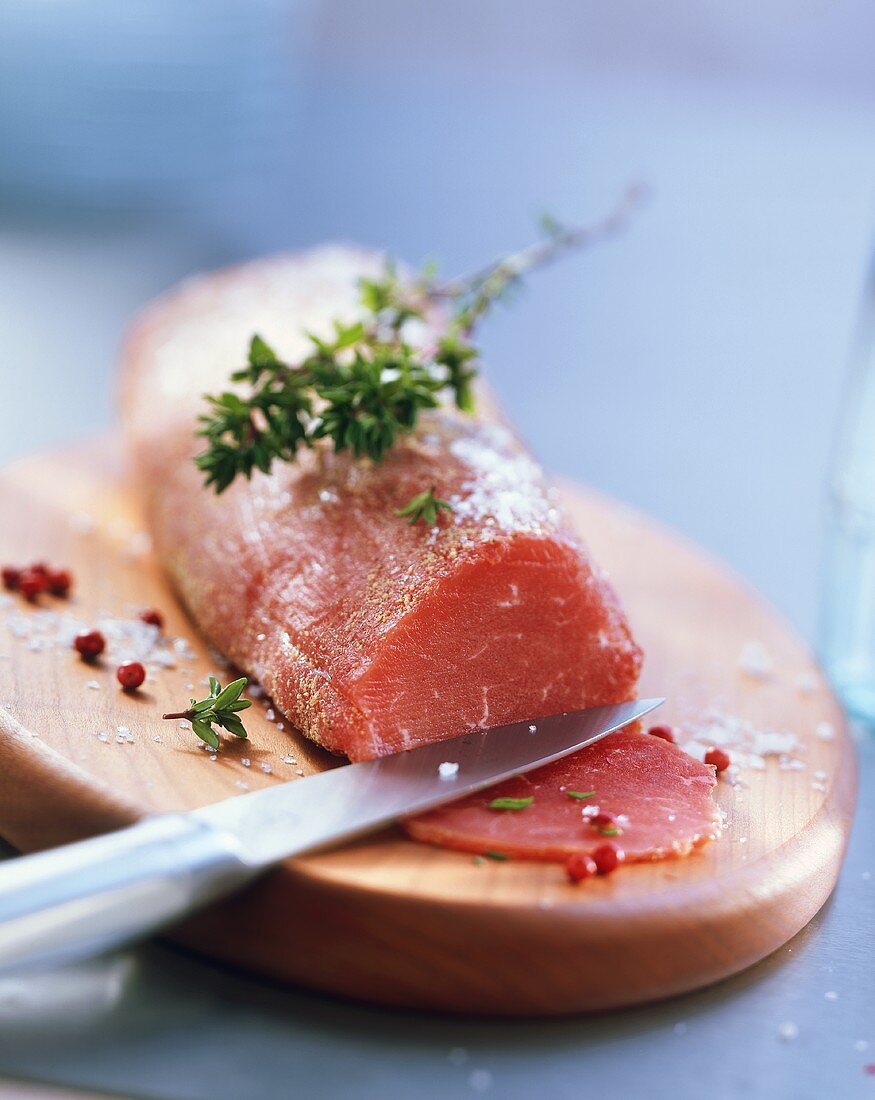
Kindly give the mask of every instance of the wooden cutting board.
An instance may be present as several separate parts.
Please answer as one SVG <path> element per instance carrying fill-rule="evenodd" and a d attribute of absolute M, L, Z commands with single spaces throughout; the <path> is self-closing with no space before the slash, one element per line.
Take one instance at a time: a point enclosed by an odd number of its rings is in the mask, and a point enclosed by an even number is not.
<path fill-rule="evenodd" d="M 804 646 L 769 609 L 715 561 L 638 513 L 589 492 L 570 488 L 567 500 L 598 561 L 609 568 L 646 655 L 642 694 L 668 696 L 659 720 L 736 730 L 793 734 L 786 756 L 751 754 L 733 784 L 721 779 L 717 798 L 728 820 L 724 837 L 688 859 L 625 867 L 612 876 L 571 886 L 558 865 L 492 862 L 418 845 L 394 829 L 326 854 L 289 861 L 250 889 L 173 933 L 176 939 L 204 954 L 273 978 L 384 1004 L 453 1011 L 515 1015 L 563 1013 L 625 1005 L 677 994 L 740 971 L 777 948 L 809 922 L 834 887 L 851 823 L 856 787 L 855 755 L 840 710 Z M 157 716 L 186 704 L 189 687 L 220 668 L 171 594 L 153 558 L 113 443 L 19 461 L 0 478 L 0 560 L 17 563 L 43 558 L 74 570 L 77 585 L 71 602 L 44 599 L 39 612 L 13 596 L 0 611 L 0 835 L 27 852 L 121 825 L 147 812 L 185 809 L 334 766 L 338 762 L 272 720 L 267 701 L 249 711 L 250 741 L 229 743 L 213 761 L 189 732 Z M 91 668 L 54 638 L 69 630 L 71 615 L 89 624 L 104 613 L 127 620 L 149 605 L 164 611 L 168 636 L 188 640 L 171 649 L 176 668 L 162 668 L 136 696 L 124 696 L 115 681 L 113 656 Z"/>

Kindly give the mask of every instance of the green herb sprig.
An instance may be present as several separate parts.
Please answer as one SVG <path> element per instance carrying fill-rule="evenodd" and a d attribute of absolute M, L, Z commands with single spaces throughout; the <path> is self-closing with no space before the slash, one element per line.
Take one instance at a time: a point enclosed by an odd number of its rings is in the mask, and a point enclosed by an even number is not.
<path fill-rule="evenodd" d="M 190 699 L 190 707 L 183 711 L 162 714 L 163 719 L 185 719 L 190 721 L 194 732 L 201 740 L 214 749 L 219 748 L 219 736 L 213 728 L 213 723 L 242 739 L 247 739 L 248 734 L 238 714 L 252 705 L 250 700 L 240 698 L 248 682 L 244 676 L 230 683 L 224 689 L 214 677 L 209 677 L 210 693 L 205 699 L 198 701 Z"/>
<path fill-rule="evenodd" d="M 421 521 L 428 527 L 434 527 L 437 522 L 438 514 L 440 510 L 452 511 L 452 505 L 448 502 L 435 497 L 435 485 L 416 495 L 401 509 L 395 513 L 400 517 L 407 517 L 409 525 L 413 525 Z"/>
<path fill-rule="evenodd" d="M 256 469 L 268 474 L 274 461 L 294 462 L 300 447 L 310 448 L 325 439 L 333 448 L 379 463 L 401 435 L 411 432 L 423 411 L 437 407 L 447 393 L 461 411 L 474 411 L 473 385 L 480 353 L 472 339 L 477 326 L 495 304 L 506 297 L 529 271 L 546 266 L 562 255 L 611 236 L 623 228 L 644 194 L 640 188 L 632 188 L 605 219 L 589 227 L 568 227 L 547 216 L 541 220 L 542 240 L 463 278 L 440 282 L 433 268 L 425 268 L 417 278 L 402 278 L 389 262 L 381 278 L 358 281 L 363 318 L 351 324 L 336 321 L 330 339 L 308 334 L 310 349 L 299 362 L 285 363 L 258 334 L 251 338 L 247 364 L 230 377 L 241 388 L 206 397 L 208 409 L 200 418 L 198 434 L 207 444 L 194 460 L 210 485 L 220 494 L 241 475 L 249 479 Z M 426 344 L 417 343 L 411 334 L 412 322 L 432 327 L 436 314 L 447 319 Z"/>

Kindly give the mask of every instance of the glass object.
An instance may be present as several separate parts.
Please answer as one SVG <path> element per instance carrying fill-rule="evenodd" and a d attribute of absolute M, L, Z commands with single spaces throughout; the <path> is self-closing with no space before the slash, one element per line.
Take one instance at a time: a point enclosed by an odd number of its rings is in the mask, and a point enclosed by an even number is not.
<path fill-rule="evenodd" d="M 870 276 L 839 424 L 830 477 L 822 612 L 821 653 L 823 663 L 846 707 L 856 716 L 875 724 L 875 271 Z"/>

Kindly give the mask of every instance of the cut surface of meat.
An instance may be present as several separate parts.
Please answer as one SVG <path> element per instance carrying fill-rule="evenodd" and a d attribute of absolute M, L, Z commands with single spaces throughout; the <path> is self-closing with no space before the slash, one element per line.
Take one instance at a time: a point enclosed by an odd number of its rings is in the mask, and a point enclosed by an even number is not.
<path fill-rule="evenodd" d="M 623 850 L 627 861 L 640 861 L 687 855 L 692 849 L 719 836 L 721 821 L 712 796 L 716 783 L 714 767 L 700 762 L 675 745 L 627 727 L 566 758 L 405 822 L 405 829 L 416 840 L 472 853 L 496 852 L 514 858 L 562 862 L 577 851 L 589 853 L 609 841 Z M 525 809 L 491 809 L 489 803 L 498 798 L 533 799 Z M 611 825 L 600 827 L 590 819 L 605 813 L 617 819 L 619 835 L 610 835 Z"/>
<path fill-rule="evenodd" d="M 327 334 L 334 318 L 356 317 L 356 278 L 380 270 L 379 256 L 332 248 L 259 262 L 190 281 L 148 309 L 135 326 L 125 347 L 122 383 L 122 413 L 157 552 L 198 626 L 228 659 L 260 680 L 281 711 L 304 733 L 331 750 L 358 761 L 464 732 L 582 707 L 632 698 L 642 658 L 613 591 L 568 525 L 540 470 L 502 419 L 486 412 L 471 418 L 446 408 L 425 414 L 415 432 L 402 438 L 378 467 L 317 445 L 295 461 L 236 484 L 220 497 L 205 488 L 191 458 L 201 448 L 194 434 L 203 392 L 220 392 L 243 360 L 250 337 L 256 331 L 288 361 L 303 354 L 304 330 Z M 397 511 L 430 485 L 454 508 L 431 529 L 399 519 Z"/>

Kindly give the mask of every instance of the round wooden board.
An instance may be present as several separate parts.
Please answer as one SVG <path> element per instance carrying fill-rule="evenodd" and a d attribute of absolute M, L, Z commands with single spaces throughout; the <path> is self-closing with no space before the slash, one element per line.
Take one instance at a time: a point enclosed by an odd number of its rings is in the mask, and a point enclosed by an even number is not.
<path fill-rule="evenodd" d="M 735 786 L 721 780 L 717 797 L 728 818 L 724 837 L 687 859 L 625 867 L 613 876 L 572 887 L 557 865 L 486 861 L 413 843 L 393 829 L 333 852 L 290 861 L 246 891 L 173 933 L 175 938 L 203 953 L 281 980 L 385 1004 L 449 1011 L 515 1015 L 554 1014 L 619 1006 L 677 994 L 733 974 L 778 948 L 810 920 L 834 887 L 851 823 L 856 783 L 855 753 L 838 707 L 805 648 L 780 620 L 716 562 L 630 509 L 580 489 L 568 489 L 568 503 L 598 561 L 609 568 L 646 655 L 642 694 L 668 696 L 660 720 L 700 722 L 709 707 L 749 721 L 760 730 L 793 731 L 799 742 L 796 771 L 769 757 L 764 768 L 743 770 Z M 44 601 L 52 610 L 90 622 L 101 612 L 130 617 L 146 605 L 165 612 L 168 634 L 189 639 L 195 655 L 155 674 L 135 697 L 117 689 L 112 656 L 96 667 L 85 666 L 67 646 L 43 646 L 37 628 L 53 625 L 15 596 L 1 611 L 8 629 L 0 630 L 0 834 L 26 852 L 120 825 L 146 812 L 185 809 L 332 766 L 338 762 L 267 718 L 267 703 L 249 711 L 250 742 L 228 744 L 213 762 L 190 732 L 159 720 L 160 712 L 186 704 L 188 687 L 219 667 L 174 599 L 152 557 L 114 445 L 105 442 L 70 452 L 35 457 L 12 466 L 0 480 L 0 560 L 20 563 L 40 558 L 71 567 L 77 579 L 73 601 Z M 774 661 L 774 673 L 759 679 L 741 671 L 738 655 L 750 640 L 761 642 Z M 117 740 L 117 727 L 129 728 L 132 739 Z"/>

